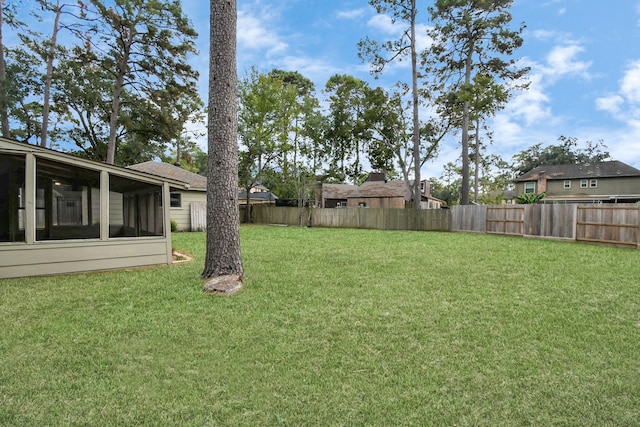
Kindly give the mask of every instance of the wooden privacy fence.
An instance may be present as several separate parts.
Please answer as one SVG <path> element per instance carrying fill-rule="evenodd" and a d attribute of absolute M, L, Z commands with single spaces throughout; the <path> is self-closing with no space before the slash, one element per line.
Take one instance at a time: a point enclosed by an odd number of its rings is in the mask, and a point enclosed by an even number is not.
<path fill-rule="evenodd" d="M 638 237 L 639 223 L 639 210 L 637 206 L 600 206 L 596 207 L 584 206 L 580 206 L 577 211 L 576 232 L 576 240 L 580 241 L 595 242 L 599 242 L 632 246 L 640 246 L 640 242 Z"/>
<path fill-rule="evenodd" d="M 253 208 L 252 221 L 256 223 L 269 224 L 278 224 L 312 226 L 336 228 L 357 228 L 393 230 L 446 231 L 450 231 L 450 215 L 448 211 L 439 209 L 422 210 L 417 212 L 412 209 L 355 208 L 333 209 L 283 207 L 257 206 Z"/>
<path fill-rule="evenodd" d="M 337 228 L 362 228 L 392 230 L 445 231 L 474 232 L 552 239 L 593 242 L 628 246 L 640 248 L 640 206 L 619 204 L 611 205 L 537 204 L 533 205 L 507 205 L 455 206 L 450 209 L 432 209 L 416 212 L 411 209 L 382 209 L 360 208 L 334 209 L 296 208 L 257 206 L 253 208 L 252 221 L 256 223 L 313 226 Z"/>
<path fill-rule="evenodd" d="M 611 205 L 544 204 L 533 205 L 485 206 L 452 206 L 451 231 L 463 231 L 515 235 L 527 237 L 581 241 L 640 247 L 640 206 L 619 204 Z"/>

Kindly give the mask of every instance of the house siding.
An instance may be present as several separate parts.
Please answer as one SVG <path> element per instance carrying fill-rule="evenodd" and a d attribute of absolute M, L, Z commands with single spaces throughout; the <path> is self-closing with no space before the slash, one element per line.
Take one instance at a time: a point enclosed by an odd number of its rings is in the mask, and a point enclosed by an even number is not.
<path fill-rule="evenodd" d="M 640 178 L 603 178 L 594 177 L 590 178 L 582 178 L 588 180 L 597 179 L 597 188 L 591 188 L 589 183 L 587 188 L 580 188 L 581 179 L 575 179 L 571 180 L 571 189 L 564 189 L 564 180 L 555 180 L 547 181 L 547 194 L 560 196 L 565 195 L 605 195 L 628 194 L 640 194 Z"/>
<path fill-rule="evenodd" d="M 191 218 L 191 202 L 202 202 L 206 203 L 206 191 L 175 191 L 181 194 L 181 208 L 170 208 L 170 214 L 171 220 L 175 221 L 177 227 L 177 231 L 192 231 Z"/>
<path fill-rule="evenodd" d="M 122 238 L 117 240 L 105 241 L 59 242 L 40 242 L 33 244 L 0 244 L 0 278 L 4 278 L 85 272 L 99 270 L 117 269 L 171 263 L 171 255 L 167 254 L 165 238 L 134 239 Z"/>
<path fill-rule="evenodd" d="M 633 177 L 605 178 L 595 176 L 577 179 L 571 179 L 571 188 L 567 189 L 564 188 L 565 179 L 546 180 L 546 195 L 549 197 L 575 196 L 599 196 L 608 195 L 612 196 L 619 195 L 636 195 L 640 194 L 640 177 Z M 580 183 L 582 179 L 597 179 L 597 187 L 592 189 L 589 185 L 587 188 L 581 188 Z M 525 182 L 518 182 L 516 185 L 516 194 L 522 194 L 524 191 Z M 536 193 L 542 193 L 536 181 Z"/>

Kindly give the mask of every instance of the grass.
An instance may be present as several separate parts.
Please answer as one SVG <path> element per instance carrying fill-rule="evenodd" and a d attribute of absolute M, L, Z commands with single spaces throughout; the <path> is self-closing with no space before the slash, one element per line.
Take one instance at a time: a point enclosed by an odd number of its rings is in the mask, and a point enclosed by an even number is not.
<path fill-rule="evenodd" d="M 194 256 L 194 262 L 175 266 L 93 274 L 2 280 L 0 286 L 0 425 L 195 425 L 199 426 L 348 425 L 520 426 L 525 425 L 600 426 L 640 426 L 640 251 L 600 246 L 485 235 L 255 226 L 243 226 L 241 233 L 246 274 L 245 290 L 233 297 L 208 296 L 201 291 L 205 235 L 200 233 L 175 234 L 173 246 Z"/>

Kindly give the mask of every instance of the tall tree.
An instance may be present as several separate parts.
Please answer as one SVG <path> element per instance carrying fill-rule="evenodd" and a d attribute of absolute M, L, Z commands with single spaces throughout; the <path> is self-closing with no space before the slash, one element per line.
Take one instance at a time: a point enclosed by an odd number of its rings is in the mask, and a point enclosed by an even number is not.
<path fill-rule="evenodd" d="M 449 83 L 452 91 L 465 90 L 471 86 L 473 77 L 478 73 L 493 76 L 504 84 L 521 79 L 528 70 L 527 68 L 518 68 L 515 60 L 511 58 L 507 59 L 523 42 L 521 35 L 524 25 L 515 30 L 509 29 L 512 17 L 509 10 L 514 0 L 437 0 L 430 11 L 434 25 L 430 33 L 434 42 L 431 49 L 432 55 L 439 66 L 433 69 L 446 79 L 451 79 Z M 462 175 L 461 204 L 468 204 L 470 191 L 469 144 L 469 131 L 471 120 L 470 98 L 462 97 L 461 141 Z"/>
<path fill-rule="evenodd" d="M 43 109 L 42 114 L 41 145 L 46 148 L 47 145 L 50 103 L 50 95 L 52 80 L 54 56 L 60 23 L 60 18 L 64 5 L 61 5 L 58 0 L 53 6 L 55 13 L 54 25 L 51 37 L 48 43 L 46 62 L 46 71 L 44 91 Z"/>
<path fill-rule="evenodd" d="M 20 27 L 25 25 L 16 19 L 16 4 L 6 4 L 6 0 L 0 0 L 0 132 L 2 136 L 7 138 L 11 137 L 9 123 L 9 107 L 8 82 L 6 64 L 5 46 L 3 40 L 3 30 L 5 23 L 11 27 Z"/>
<path fill-rule="evenodd" d="M 318 100 L 315 96 L 315 87 L 312 81 L 297 72 L 274 69 L 269 73 L 270 77 L 280 79 L 286 87 L 286 93 L 295 94 L 294 102 L 288 104 L 289 121 L 284 121 L 283 139 L 288 138 L 288 143 L 282 142 L 282 146 L 287 148 L 282 153 L 281 169 L 285 193 L 280 193 L 278 197 L 293 198 L 298 198 L 298 206 L 303 206 L 303 201 L 309 199 L 317 170 L 314 166 L 315 150 L 321 139 L 318 135 L 318 131 L 311 128 L 322 123 L 317 121 L 320 109 Z"/>
<path fill-rule="evenodd" d="M 45 40 L 39 32 L 30 29 L 19 36 L 23 45 L 28 47 L 32 52 L 40 57 L 41 61 L 45 64 L 44 83 L 42 91 L 41 121 L 40 132 L 40 145 L 46 148 L 48 140 L 51 105 L 51 94 L 54 75 L 54 64 L 56 53 L 65 52 L 64 48 L 59 47 L 57 43 L 59 31 L 66 28 L 72 32 L 82 31 L 81 25 L 86 7 L 84 3 L 72 4 L 62 3 L 58 0 L 53 1 L 47 0 L 35 0 L 42 12 L 54 14 L 52 31 L 50 36 Z M 61 21 L 63 14 L 71 16 L 71 23 L 67 25 Z M 33 12 L 34 17 L 39 21 L 44 21 L 39 13 Z"/>
<path fill-rule="evenodd" d="M 238 125 L 241 146 L 239 170 L 241 184 L 247 192 L 247 221 L 250 217 L 250 192 L 255 185 L 261 183 L 263 172 L 268 168 L 273 166 L 276 160 L 280 159 L 279 169 L 287 170 L 286 160 L 289 149 L 289 136 L 297 104 L 296 99 L 298 91 L 296 87 L 286 83 L 277 75 L 260 73 L 256 69 L 252 69 L 251 73 L 240 82 L 238 89 L 239 102 Z"/>
<path fill-rule="evenodd" d="M 113 80 L 109 124 L 109 137 L 107 147 L 107 163 L 114 164 L 117 145 L 118 117 L 124 88 L 128 86 L 134 91 L 145 94 L 164 89 L 169 86 L 180 88 L 182 92 L 196 92 L 197 74 L 187 62 L 188 55 L 196 53 L 195 42 L 197 34 L 183 14 L 179 0 L 159 0 L 151 2 L 140 0 L 115 0 L 106 4 L 100 0 L 90 0 L 97 18 L 93 30 L 97 35 L 97 41 L 90 39 L 94 44 L 94 49 L 86 56 L 113 72 Z"/>
<path fill-rule="evenodd" d="M 6 59 L 6 85 L 4 91 L 4 97 L 8 111 L 8 117 L 12 119 L 9 137 L 18 141 L 27 142 L 33 139 L 37 140 L 40 135 L 40 120 L 42 107 L 38 100 L 42 92 L 41 75 L 39 71 L 40 60 L 37 56 L 33 55 L 22 45 L 13 49 L 8 49 Z"/>
<path fill-rule="evenodd" d="M 481 151 L 483 147 L 480 136 L 481 131 L 486 123 L 486 117 L 491 116 L 507 102 L 509 94 L 502 85 L 496 83 L 492 76 L 484 74 L 476 74 L 471 85 L 463 88 L 460 92 L 460 96 L 463 100 L 467 100 L 469 104 L 471 121 L 474 131 L 473 155 L 475 163 L 474 172 L 474 202 L 478 204 L 479 190 L 479 177 L 482 155 Z M 491 138 L 491 132 L 486 133 Z"/>
<path fill-rule="evenodd" d="M 6 83 L 7 83 L 6 65 L 4 44 L 2 35 L 3 25 L 5 21 L 5 14 L 6 8 L 4 4 L 6 0 L 0 0 L 0 121 L 1 133 L 3 137 L 7 138 L 10 136 L 9 131 L 9 120 Z"/>
<path fill-rule="evenodd" d="M 237 114 L 236 36 L 236 25 L 237 19 L 236 0 L 210 0 L 209 96 L 208 105 L 208 150 L 209 154 L 207 192 L 207 235 L 205 265 L 202 278 L 212 279 L 203 288 L 208 292 L 236 293 L 243 287 L 244 273 L 240 243 L 238 199 Z"/>
<path fill-rule="evenodd" d="M 366 141 L 367 124 L 365 122 L 366 97 L 369 90 L 367 83 L 351 75 L 332 75 L 326 83 L 325 90 L 329 95 L 329 127 L 326 135 L 332 156 L 332 166 L 342 180 L 350 178 L 356 185 L 363 173 L 361 161 L 361 152 Z M 351 162 L 351 166 L 346 165 Z"/>
<path fill-rule="evenodd" d="M 399 20 L 408 26 L 399 39 L 386 41 L 382 43 L 366 38 L 359 43 L 359 55 L 364 60 L 369 60 L 372 65 L 372 72 L 376 75 L 380 74 L 389 63 L 409 56 L 411 63 L 412 134 L 414 171 L 414 183 L 413 190 L 414 206 L 416 210 L 420 209 L 421 194 L 420 187 L 421 176 L 420 171 L 421 167 L 420 146 L 421 137 L 420 132 L 419 105 L 418 76 L 418 58 L 416 34 L 417 0 L 370 0 L 370 4 L 374 7 L 379 14 L 390 14 L 394 23 Z"/>

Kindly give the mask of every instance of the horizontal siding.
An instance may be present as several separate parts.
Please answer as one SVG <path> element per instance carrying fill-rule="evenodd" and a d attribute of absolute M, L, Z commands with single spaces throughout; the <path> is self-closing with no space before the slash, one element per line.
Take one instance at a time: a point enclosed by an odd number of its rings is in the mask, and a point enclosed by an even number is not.
<path fill-rule="evenodd" d="M 170 208 L 170 216 L 171 220 L 175 221 L 177 226 L 177 231 L 191 231 L 191 211 L 190 206 L 192 202 L 202 202 L 206 203 L 206 192 L 200 192 L 191 191 L 187 192 L 180 192 L 182 201 L 181 208 Z"/>
<path fill-rule="evenodd" d="M 117 241 L 55 242 L 43 242 L 29 245 L 23 244 L 0 245 L 0 278 L 32 276 L 126 268 L 159 264 L 166 264 L 171 262 L 170 256 L 167 252 L 167 242 L 165 238 L 153 239 L 121 239 Z"/>

